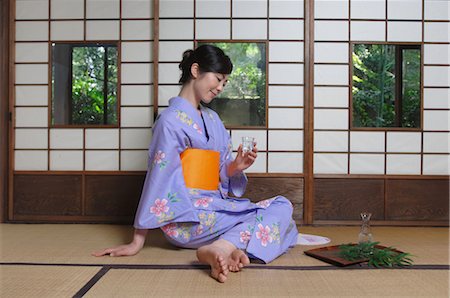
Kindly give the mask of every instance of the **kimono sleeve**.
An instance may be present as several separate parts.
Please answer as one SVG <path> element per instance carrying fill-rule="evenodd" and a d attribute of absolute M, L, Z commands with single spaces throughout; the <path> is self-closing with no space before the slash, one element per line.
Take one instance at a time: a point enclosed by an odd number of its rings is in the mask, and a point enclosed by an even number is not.
<path fill-rule="evenodd" d="M 185 149 L 183 144 L 184 138 L 181 129 L 177 130 L 167 119 L 167 117 L 161 117 L 157 122 L 153 132 L 153 136 L 149 151 L 149 165 L 134 223 L 134 227 L 140 229 L 149 229 L 161 227 L 171 222 L 200 222 L 190 200 L 188 191 L 185 185 L 181 166 L 180 153 Z"/>
<path fill-rule="evenodd" d="M 237 173 L 237 174 L 228 178 L 227 171 L 229 164 L 233 161 L 232 154 L 232 146 L 231 139 L 224 126 L 223 128 L 223 132 L 222 136 L 224 144 L 221 154 L 220 177 L 221 183 L 222 193 L 232 192 L 236 197 L 241 197 L 245 192 L 248 180 L 244 172 Z"/>

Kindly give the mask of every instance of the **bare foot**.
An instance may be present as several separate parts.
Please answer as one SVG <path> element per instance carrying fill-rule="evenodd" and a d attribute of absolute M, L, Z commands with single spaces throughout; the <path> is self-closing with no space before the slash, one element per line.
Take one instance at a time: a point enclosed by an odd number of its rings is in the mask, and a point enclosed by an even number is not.
<path fill-rule="evenodd" d="M 198 248 L 197 255 L 198 259 L 201 263 L 205 263 L 211 265 L 211 276 L 220 282 L 224 283 L 226 281 L 228 272 L 229 273 L 227 260 L 230 258 L 226 251 L 219 246 L 212 244 Z"/>
<path fill-rule="evenodd" d="M 244 252 L 244 251 L 237 249 L 235 249 L 230 256 L 229 267 L 229 271 L 234 272 L 239 272 L 243 267 L 248 265 L 249 263 L 250 265 L 250 261 L 248 257 Z"/>

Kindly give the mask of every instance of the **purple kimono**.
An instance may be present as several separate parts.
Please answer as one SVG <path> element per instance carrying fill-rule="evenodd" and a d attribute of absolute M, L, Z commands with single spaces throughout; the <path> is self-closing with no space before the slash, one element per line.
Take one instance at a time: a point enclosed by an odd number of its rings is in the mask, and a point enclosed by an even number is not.
<path fill-rule="evenodd" d="M 287 251 L 292 246 L 296 244 L 298 232 L 292 216 L 293 207 L 289 200 L 280 196 L 254 203 L 247 199 L 236 198 L 228 196 L 229 191 L 239 198 L 245 192 L 247 177 L 242 173 L 228 178 L 227 173 L 228 164 L 232 162 L 232 147 L 229 135 L 219 117 L 214 111 L 201 106 L 201 114 L 186 100 L 180 97 L 170 99 L 170 106 L 160 114 L 153 129 L 153 136 L 149 151 L 148 171 L 135 219 L 134 227 L 138 229 L 161 228 L 169 241 L 176 246 L 188 248 L 198 248 L 220 238 L 225 239 L 244 251 L 252 258 L 256 258 L 268 263 Z M 187 188 L 185 184 L 181 164 L 180 155 L 186 148 L 196 148 L 220 152 L 220 180 L 217 191 Z"/>

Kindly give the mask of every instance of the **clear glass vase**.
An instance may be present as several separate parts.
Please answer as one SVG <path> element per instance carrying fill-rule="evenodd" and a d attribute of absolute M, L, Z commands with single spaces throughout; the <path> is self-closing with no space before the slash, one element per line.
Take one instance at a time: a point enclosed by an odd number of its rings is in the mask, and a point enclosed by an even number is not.
<path fill-rule="evenodd" d="M 372 215 L 371 213 L 367 212 L 363 212 L 359 215 L 361 215 L 362 223 L 360 232 L 358 238 L 358 242 L 360 243 L 369 242 L 373 242 L 373 237 L 371 232 L 370 223 L 370 219 Z"/>

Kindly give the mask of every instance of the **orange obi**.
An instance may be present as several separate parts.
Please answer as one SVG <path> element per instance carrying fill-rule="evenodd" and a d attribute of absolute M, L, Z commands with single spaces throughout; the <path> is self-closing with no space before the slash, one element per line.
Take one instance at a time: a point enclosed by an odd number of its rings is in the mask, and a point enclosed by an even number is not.
<path fill-rule="evenodd" d="M 182 152 L 180 155 L 183 173 L 185 183 L 188 188 L 193 188 L 207 190 L 217 190 L 219 182 L 219 174 L 220 154 L 218 151 L 198 149 L 189 148 Z"/>

